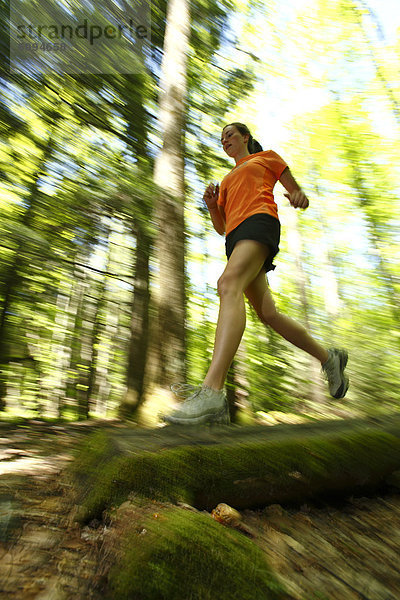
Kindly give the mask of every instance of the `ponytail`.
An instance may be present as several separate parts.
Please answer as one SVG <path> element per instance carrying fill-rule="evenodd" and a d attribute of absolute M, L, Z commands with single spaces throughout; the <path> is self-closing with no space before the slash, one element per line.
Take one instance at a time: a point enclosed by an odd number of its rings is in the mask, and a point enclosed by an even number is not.
<path fill-rule="evenodd" d="M 263 149 L 262 147 L 257 140 L 253 139 L 253 138 L 250 133 L 250 135 L 248 143 L 248 150 L 250 154 L 252 154 L 263 151 Z"/>
<path fill-rule="evenodd" d="M 243 135 L 249 135 L 249 139 L 247 144 L 248 152 L 252 154 L 263 151 L 262 147 L 257 140 L 253 139 L 252 135 L 251 135 L 250 131 L 246 125 L 242 123 L 235 122 L 228 124 L 231 126 L 235 126 L 238 131 Z M 224 128 L 228 127 L 227 124 Z"/>

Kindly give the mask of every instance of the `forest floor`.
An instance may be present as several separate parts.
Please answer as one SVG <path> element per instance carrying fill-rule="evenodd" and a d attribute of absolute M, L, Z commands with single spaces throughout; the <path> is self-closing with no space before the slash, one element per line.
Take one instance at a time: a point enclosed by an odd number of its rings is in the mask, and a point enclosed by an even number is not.
<path fill-rule="evenodd" d="M 104 597 L 104 588 L 118 533 L 118 521 L 105 524 L 95 521 L 82 528 L 74 521 L 75 501 L 71 483 L 65 475 L 65 469 L 73 459 L 73 451 L 85 435 L 100 427 L 110 427 L 110 423 L 90 422 L 62 425 L 53 425 L 32 421 L 20 426 L 0 423 L 0 598 L 10 600 L 62 600 L 99 599 Z M 295 600 L 397 600 L 400 596 L 400 576 L 398 565 L 400 550 L 400 496 L 391 492 L 368 498 L 353 498 L 334 504 L 309 504 L 294 508 L 273 505 L 258 511 L 245 510 L 241 514 L 243 527 L 251 533 L 254 542 L 262 548 L 269 562 Z M 114 422 L 111 427 L 124 432 L 125 426 Z M 143 503 L 143 512 L 150 510 Z M 173 430 L 169 442 L 173 444 Z"/>

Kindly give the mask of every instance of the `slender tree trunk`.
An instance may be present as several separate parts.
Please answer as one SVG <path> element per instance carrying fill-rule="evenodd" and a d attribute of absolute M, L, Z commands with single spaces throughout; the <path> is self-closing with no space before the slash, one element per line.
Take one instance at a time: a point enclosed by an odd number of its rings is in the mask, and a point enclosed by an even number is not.
<path fill-rule="evenodd" d="M 385 259 L 382 252 L 382 247 L 384 246 L 379 229 L 379 212 L 373 209 L 373 200 L 358 163 L 358 158 L 356 154 L 352 154 L 346 147 L 344 151 L 348 154 L 349 162 L 352 166 L 354 188 L 357 192 L 359 206 L 364 213 L 369 226 L 370 236 L 370 240 L 379 260 L 378 267 L 386 286 L 389 302 L 393 317 L 396 323 L 400 323 L 400 295 L 396 288 L 394 277 L 387 266 Z"/>
<path fill-rule="evenodd" d="M 71 295 L 63 293 L 59 291 L 55 304 L 55 313 L 52 334 L 50 344 L 50 354 L 53 358 L 52 362 L 49 366 L 49 370 L 42 382 L 41 396 L 46 399 L 44 403 L 48 414 L 53 417 L 61 417 L 65 397 L 68 397 L 68 386 L 67 375 L 69 364 L 71 350 L 68 343 L 69 317 Z"/>
<path fill-rule="evenodd" d="M 86 399 L 85 403 L 88 408 L 95 395 L 95 383 L 98 363 L 100 338 L 101 318 L 104 309 L 105 299 L 106 278 L 105 276 L 101 282 L 95 309 L 94 322 L 91 339 L 91 357 L 87 382 Z"/>
<path fill-rule="evenodd" d="M 130 337 L 128 350 L 126 380 L 126 391 L 122 398 L 119 408 L 119 413 L 122 418 L 133 418 L 140 405 L 144 400 L 146 385 L 149 379 L 148 366 L 150 291 L 150 255 L 152 247 L 152 235 L 149 224 L 152 220 L 153 203 L 145 199 L 140 204 L 139 211 L 136 206 L 131 222 L 132 234 L 136 241 L 134 274 L 135 278 L 131 311 Z M 124 79 L 123 95 L 124 101 L 124 112 L 128 125 L 127 134 L 130 141 L 130 147 L 134 155 L 145 164 L 151 163 L 147 148 L 147 137 L 149 125 L 149 117 L 145 107 L 146 103 L 146 84 L 140 75 L 126 75 Z"/>
<path fill-rule="evenodd" d="M 378 59 L 374 45 L 367 32 L 363 20 L 363 15 L 365 11 L 378 26 L 378 31 L 382 34 L 382 29 L 376 15 L 371 8 L 368 3 L 363 0 L 356 0 L 356 4 L 359 3 L 361 8 L 354 6 L 354 0 L 352 0 L 352 5 L 351 9 L 355 17 L 357 23 L 363 35 L 373 64 L 375 69 L 376 75 L 385 90 L 387 98 L 391 107 L 393 115 L 399 125 L 400 123 L 400 104 L 397 99 L 395 91 L 385 75 L 384 70 Z"/>
<path fill-rule="evenodd" d="M 127 390 L 123 401 L 120 407 L 120 417 L 125 418 L 133 417 L 144 398 L 145 376 L 146 371 L 147 351 L 149 340 L 149 305 L 150 299 L 149 280 L 150 276 L 149 263 L 151 240 L 146 227 L 140 220 L 136 220 L 136 262 L 134 292 L 132 308 L 131 331 L 128 355 L 127 382 Z"/>
<path fill-rule="evenodd" d="M 106 415 L 108 402 L 111 390 L 110 371 L 110 364 L 112 360 L 114 344 L 113 340 L 115 340 L 118 332 L 118 314 L 108 308 L 109 303 L 106 301 L 104 310 L 105 320 L 103 334 L 109 343 L 99 346 L 97 356 L 96 373 L 97 395 L 96 401 L 92 398 L 89 399 L 88 405 L 91 410 L 95 410 L 104 417 Z"/>
<path fill-rule="evenodd" d="M 161 130 L 163 143 L 161 151 L 156 160 L 154 178 L 160 189 L 155 212 L 158 229 L 156 241 L 156 253 L 158 264 L 158 274 L 155 292 L 157 319 L 152 341 L 153 346 L 156 382 L 162 386 L 185 379 L 185 249 L 184 226 L 184 168 L 183 145 L 187 80 L 187 58 L 190 29 L 189 0 L 170 0 L 168 4 L 167 23 L 164 44 L 164 55 L 162 64 L 159 128 Z"/>
<path fill-rule="evenodd" d="M 364 157 L 360 152 L 359 147 L 350 143 L 353 138 L 353 132 L 349 130 L 346 124 L 346 120 L 340 108 L 340 99 L 337 94 L 333 94 L 337 103 L 338 120 L 342 128 L 343 133 L 342 137 L 343 153 L 345 157 L 352 169 L 352 185 L 357 194 L 359 205 L 365 216 L 369 226 L 370 240 L 379 259 L 378 267 L 386 286 L 388 296 L 390 300 L 389 304 L 394 319 L 396 323 L 400 323 L 400 295 L 397 290 L 395 278 L 388 267 L 384 256 L 382 252 L 382 248 L 385 243 L 380 232 L 381 218 L 379 211 L 374 208 L 374 198 L 364 177 L 362 167 Z"/>
<path fill-rule="evenodd" d="M 102 317 L 105 312 L 106 301 L 107 275 L 104 275 L 97 289 L 96 296 L 93 320 L 93 327 L 91 335 L 91 355 L 87 383 L 86 398 L 85 403 L 88 408 L 88 414 L 91 403 L 93 402 L 97 369 L 98 368 L 100 339 L 101 323 Z M 108 251 L 105 271 L 109 272 L 111 269 L 110 228 L 108 226 L 105 236 L 107 240 Z"/>
<path fill-rule="evenodd" d="M 305 271 L 303 267 L 302 240 L 298 227 L 297 215 L 294 210 L 290 212 L 289 227 L 289 243 L 291 250 L 295 257 L 296 265 L 296 283 L 300 299 L 300 304 L 302 308 L 304 325 L 311 334 L 311 327 L 309 319 L 309 311 L 307 295 L 307 279 Z M 320 369 L 318 362 L 315 358 L 310 356 L 309 359 L 309 373 L 311 381 L 309 392 L 312 401 L 319 404 L 324 401 L 324 396 L 322 390 L 319 371 Z"/>
<path fill-rule="evenodd" d="M 72 330 L 73 334 L 71 342 L 71 350 L 69 372 L 73 375 L 70 379 L 68 387 L 69 389 L 68 396 L 72 396 L 75 399 L 78 416 L 82 419 L 88 418 L 89 414 L 89 409 L 86 396 L 81 389 L 87 384 L 87 375 L 88 361 L 84 359 L 85 349 L 85 342 L 87 342 L 87 333 L 85 329 L 85 293 L 87 285 L 85 272 L 77 266 L 73 278 L 79 282 L 75 289 L 74 299 L 70 304 L 75 307 L 74 317 L 74 321 Z"/>
<path fill-rule="evenodd" d="M 326 331 L 327 335 L 326 343 L 329 345 L 334 336 L 335 328 L 335 323 L 339 314 L 341 301 L 339 294 L 339 284 L 334 269 L 334 259 L 325 240 L 328 240 L 328 226 L 323 211 L 318 205 L 317 210 L 318 220 L 321 228 L 323 241 L 319 245 L 319 262 L 324 292 L 324 305 L 326 313 L 329 318 Z M 314 193 L 316 198 L 321 197 L 321 190 L 314 179 Z M 314 173 L 318 172 L 314 164 Z"/>

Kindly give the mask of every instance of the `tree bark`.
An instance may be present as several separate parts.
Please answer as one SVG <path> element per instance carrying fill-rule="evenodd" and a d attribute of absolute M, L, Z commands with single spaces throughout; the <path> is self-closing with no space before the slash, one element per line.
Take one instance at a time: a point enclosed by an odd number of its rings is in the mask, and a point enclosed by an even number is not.
<path fill-rule="evenodd" d="M 189 42 L 190 25 L 189 5 L 187 0 L 170 0 L 168 7 L 161 80 L 159 128 L 162 133 L 162 149 L 155 162 L 154 180 L 161 190 L 157 199 L 155 215 L 159 230 L 156 239 L 156 252 L 158 267 L 158 274 L 155 294 L 157 317 L 152 340 L 154 357 L 155 381 L 162 386 L 185 378 L 185 249 L 184 222 L 184 171 L 183 142 L 185 115 L 186 109 L 185 104 L 187 84 L 187 57 Z"/>
<path fill-rule="evenodd" d="M 136 260 L 134 293 L 130 331 L 130 340 L 128 354 L 127 379 L 127 390 L 124 398 L 120 406 L 119 413 L 122 418 L 132 418 L 143 401 L 144 396 L 147 353 L 149 339 L 149 308 L 150 298 L 149 281 L 150 275 L 149 262 L 151 243 L 150 234 L 146 231 L 146 227 L 139 218 L 136 222 Z"/>
<path fill-rule="evenodd" d="M 302 244 L 301 235 L 298 228 L 297 215 L 294 210 L 290 212 L 289 227 L 289 244 L 291 251 L 295 256 L 296 268 L 295 277 L 303 315 L 303 320 L 307 331 L 311 333 L 311 327 L 309 319 L 309 309 L 307 295 L 307 277 L 303 267 Z M 310 356 L 309 359 L 309 376 L 311 380 L 309 390 L 309 395 L 314 403 L 319 404 L 324 403 L 324 396 L 320 380 L 319 365 L 315 358 Z"/>

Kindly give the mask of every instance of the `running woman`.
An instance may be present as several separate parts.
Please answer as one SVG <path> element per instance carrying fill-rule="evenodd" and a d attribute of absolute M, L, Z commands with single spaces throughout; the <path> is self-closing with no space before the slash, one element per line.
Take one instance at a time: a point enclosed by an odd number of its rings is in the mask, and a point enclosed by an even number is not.
<path fill-rule="evenodd" d="M 229 367 L 235 355 L 244 332 L 246 319 L 244 294 L 254 308 L 261 322 L 273 329 L 291 343 L 319 360 L 328 382 L 330 393 L 335 399 L 344 398 L 350 382 L 344 372 L 348 356 L 346 350 L 326 349 L 312 337 L 302 325 L 277 310 L 269 288 L 266 273 L 275 268 L 273 260 L 279 250 L 280 230 L 277 208 L 272 192 L 278 179 L 287 191 L 285 195 L 294 208 L 306 209 L 309 205 L 309 200 L 294 178 L 286 162 L 272 150 L 263 151 L 261 146 L 252 136 L 246 125 L 234 122 L 224 127 L 221 138 L 222 147 L 226 154 L 235 161 L 235 166 L 225 177 L 220 186 L 211 184 L 206 188 L 203 198 L 208 208 L 214 228 L 221 235 L 226 234 L 226 253 L 228 261 L 224 271 L 218 281 L 218 292 L 220 303 L 212 361 L 202 385 L 198 387 L 176 385 L 171 388 L 178 393 L 189 388 L 191 394 L 175 411 L 164 417 L 165 422 L 181 424 L 229 423 L 229 412 L 224 386 Z"/>

